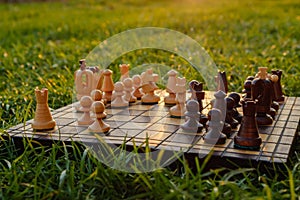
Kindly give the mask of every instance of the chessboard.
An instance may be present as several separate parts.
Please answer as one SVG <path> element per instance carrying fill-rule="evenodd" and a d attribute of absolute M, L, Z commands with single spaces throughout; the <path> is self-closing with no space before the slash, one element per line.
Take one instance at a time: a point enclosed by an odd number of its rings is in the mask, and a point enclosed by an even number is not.
<path fill-rule="evenodd" d="M 10 128 L 5 132 L 14 140 L 26 138 L 38 141 L 42 143 L 49 144 L 59 141 L 67 143 L 76 142 L 86 144 L 104 142 L 118 146 L 125 144 L 128 148 L 134 145 L 142 147 L 146 145 L 146 137 L 148 146 L 154 151 L 160 149 L 172 151 L 183 151 L 187 158 L 193 161 L 195 157 L 204 157 L 211 152 L 212 156 L 210 160 L 218 162 L 220 166 L 226 166 L 226 164 L 234 162 L 237 165 L 249 165 L 262 163 L 271 165 L 276 164 L 284 164 L 288 162 L 292 152 L 293 144 L 296 140 L 299 123 L 300 113 L 300 98 L 294 97 L 286 97 L 284 102 L 280 107 L 272 125 L 259 127 L 259 132 L 262 139 L 262 144 L 259 150 L 244 150 L 235 148 L 233 138 L 237 134 L 238 128 L 232 131 L 231 136 L 226 139 L 226 143 L 221 145 L 216 145 L 206 144 L 203 139 L 205 132 L 195 134 L 182 131 L 180 126 L 185 120 L 181 118 L 175 118 L 170 116 L 169 111 L 170 107 L 165 105 L 163 99 L 158 104 L 150 105 L 144 105 L 139 101 L 125 108 L 112 108 L 108 103 L 106 106 L 107 117 L 103 120 L 111 126 L 110 132 L 103 134 L 89 132 L 86 126 L 78 125 L 77 120 L 83 113 L 77 112 L 74 107 L 75 103 L 66 106 L 53 111 L 52 115 L 56 122 L 56 126 L 54 130 L 46 131 L 34 131 L 31 126 L 33 119 Z M 210 104 L 211 93 L 207 93 L 203 102 L 205 108 L 202 112 L 207 113 L 210 108 Z M 191 94 L 187 92 L 187 99 Z"/>

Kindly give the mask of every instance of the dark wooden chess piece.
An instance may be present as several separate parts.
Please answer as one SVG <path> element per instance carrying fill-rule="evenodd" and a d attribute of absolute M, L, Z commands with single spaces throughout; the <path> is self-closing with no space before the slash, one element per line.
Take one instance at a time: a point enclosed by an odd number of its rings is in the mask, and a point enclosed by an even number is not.
<path fill-rule="evenodd" d="M 269 73 L 269 77 L 268 77 L 272 84 L 272 97 L 271 108 L 273 108 L 276 112 L 278 111 L 280 107 L 279 104 L 276 100 L 275 95 L 275 85 L 278 80 L 278 76 L 276 75 L 270 75 Z"/>
<path fill-rule="evenodd" d="M 214 78 L 216 78 L 217 86 L 217 91 L 220 90 L 221 90 L 226 93 L 228 92 L 228 84 L 227 80 L 226 73 L 225 71 L 218 71 L 218 75 Z"/>
<path fill-rule="evenodd" d="M 274 122 L 273 121 L 272 117 L 267 113 L 270 113 L 271 99 L 271 91 L 272 87 L 271 83 L 269 79 L 267 79 L 267 68 L 263 67 L 259 67 L 259 78 L 255 78 L 252 82 L 251 92 L 252 96 L 252 100 L 257 100 L 257 106 L 256 108 L 257 112 L 256 116 L 257 124 L 260 125 L 270 125 Z"/>
<path fill-rule="evenodd" d="M 185 115 L 187 119 L 187 121 L 179 127 L 184 130 L 184 131 L 194 133 L 199 133 L 202 131 L 203 127 L 203 125 L 199 122 L 200 114 L 199 109 L 199 105 L 197 101 L 192 99 L 193 100 L 189 100 L 186 105 L 186 110 Z"/>
<path fill-rule="evenodd" d="M 262 140 L 259 136 L 256 119 L 255 117 L 256 109 L 256 102 L 252 101 L 242 101 L 243 113 L 243 117 L 241 125 L 237 134 L 234 138 L 234 147 L 242 149 L 255 150 L 259 150 Z"/>
<path fill-rule="evenodd" d="M 278 76 L 278 80 L 274 83 L 274 91 L 275 101 L 279 102 L 280 103 L 284 102 L 285 97 L 284 96 L 283 92 L 282 91 L 281 82 L 282 70 L 273 70 L 271 71 L 273 75 L 277 75 Z"/>
<path fill-rule="evenodd" d="M 199 106 L 200 118 L 199 122 L 204 126 L 205 126 L 208 120 L 207 115 L 206 117 L 203 113 L 202 115 L 203 105 L 202 101 L 205 97 L 205 92 L 203 90 L 203 83 L 199 82 L 195 80 L 194 80 L 189 83 L 189 87 L 191 91 L 192 95 L 191 94 L 191 99 L 198 101 Z"/>
<path fill-rule="evenodd" d="M 236 129 L 239 123 L 236 119 L 233 118 L 234 108 L 235 103 L 234 99 L 230 97 L 226 97 L 225 99 L 227 104 L 226 114 L 225 121 L 226 123 L 230 124 L 230 125 L 232 129 Z"/>
<path fill-rule="evenodd" d="M 233 114 L 233 118 L 239 122 L 237 123 L 241 123 L 242 119 L 242 115 L 239 113 L 237 108 L 241 107 L 240 101 L 241 99 L 239 98 L 241 98 L 239 94 L 235 92 L 233 92 L 229 94 L 229 98 L 230 96 L 234 101 Z"/>
<path fill-rule="evenodd" d="M 222 126 L 223 126 L 222 119 L 222 115 L 220 110 L 215 108 L 213 108 L 213 109 L 209 111 L 210 120 L 208 124 L 209 124 L 209 131 L 205 134 L 204 139 L 205 142 L 211 144 L 225 144 L 226 140 L 226 135 L 220 131 Z"/>
<path fill-rule="evenodd" d="M 242 93 L 246 94 L 243 96 L 243 99 L 251 99 L 251 94 L 252 80 L 246 80 L 244 83 L 244 88 L 242 92 Z"/>

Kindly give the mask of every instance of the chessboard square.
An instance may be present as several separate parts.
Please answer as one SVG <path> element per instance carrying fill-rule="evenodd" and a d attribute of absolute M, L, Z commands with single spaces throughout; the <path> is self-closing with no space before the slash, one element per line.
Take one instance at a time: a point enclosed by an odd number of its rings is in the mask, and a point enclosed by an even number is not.
<path fill-rule="evenodd" d="M 291 115 L 288 120 L 288 121 L 293 122 L 299 122 L 300 116 L 295 115 Z M 300 114 L 300 111 L 299 112 Z M 292 114 L 293 114 L 293 113 L 292 112 Z"/>
<path fill-rule="evenodd" d="M 288 115 L 289 115 L 291 111 L 289 110 L 285 110 L 285 109 L 281 111 L 281 114 Z"/>
<path fill-rule="evenodd" d="M 176 143 L 181 143 L 190 145 L 193 144 L 197 143 L 200 139 L 201 137 L 194 135 L 187 135 L 174 133 L 174 134 L 171 135 L 171 137 L 167 138 L 167 141 L 171 143 L 169 144 Z"/>
<path fill-rule="evenodd" d="M 122 122 L 126 122 L 133 119 L 134 117 L 135 119 L 135 116 L 125 115 L 113 115 L 113 116 L 106 120 L 104 121 L 111 121 Z"/>
<path fill-rule="evenodd" d="M 300 105 L 294 105 L 292 113 L 294 112 L 295 115 L 299 116 L 300 114 Z M 299 99 L 300 99 L 300 98 L 299 97 Z"/>
<path fill-rule="evenodd" d="M 106 114 L 113 115 L 115 115 L 125 110 L 123 109 L 112 108 L 108 109 L 109 108 L 105 109 Z"/>
<path fill-rule="evenodd" d="M 272 143 L 265 143 L 265 145 L 264 145 L 262 150 L 268 152 L 274 152 L 276 147 L 276 144 Z"/>
<path fill-rule="evenodd" d="M 269 132 L 264 132 L 267 134 L 273 133 L 271 134 L 273 135 L 281 135 L 283 130 L 284 130 L 284 128 L 274 127 L 273 131 Z"/>
<path fill-rule="evenodd" d="M 141 123 L 129 121 L 130 122 L 128 122 L 124 124 L 119 127 L 121 129 L 128 129 L 139 130 L 143 130 L 152 125 L 151 123 Z"/>
<path fill-rule="evenodd" d="M 287 154 L 289 154 L 291 146 L 292 145 L 279 144 L 276 149 L 276 153 Z"/>
<path fill-rule="evenodd" d="M 181 143 L 166 141 L 162 142 L 158 147 L 158 149 L 168 150 L 169 151 L 182 152 L 186 152 L 193 146 L 190 144 Z"/>
<path fill-rule="evenodd" d="M 110 124 L 110 128 L 113 129 L 117 128 L 121 126 L 127 122 L 123 121 L 125 122 L 121 121 L 117 121 L 113 120 L 114 121 L 106 120 L 108 121 L 104 120 L 104 122 L 108 124 L 109 126 Z"/>
<path fill-rule="evenodd" d="M 59 126 L 65 126 L 77 120 L 73 119 L 65 118 L 57 118 L 56 120 L 55 118 L 56 125 Z"/>
<path fill-rule="evenodd" d="M 143 131 L 134 137 L 137 138 L 144 138 L 144 139 L 148 138 L 152 140 L 154 140 L 161 141 L 161 142 L 167 138 L 171 136 L 170 135 L 169 133 L 161 132 L 154 131 L 150 131 L 144 130 L 146 131 Z"/>
<path fill-rule="evenodd" d="M 286 126 L 286 122 L 284 121 L 277 121 L 275 125 L 277 127 L 281 127 L 282 128 Z"/>
<path fill-rule="evenodd" d="M 250 160 L 250 159 L 254 160 L 258 159 L 259 155 L 244 154 L 240 153 L 230 152 L 225 151 L 223 154 L 223 157 L 234 158 L 236 158 L 244 160 Z M 238 166 L 238 163 L 237 164 Z"/>
<path fill-rule="evenodd" d="M 280 144 L 285 144 L 292 145 L 294 140 L 294 137 L 288 136 L 282 136 L 280 140 Z"/>
<path fill-rule="evenodd" d="M 280 136 L 278 135 L 271 135 L 266 139 L 268 140 L 264 140 L 262 141 L 267 141 L 269 143 L 278 143 L 278 142 L 280 138 Z"/>
<path fill-rule="evenodd" d="M 268 141 L 268 139 L 269 135 L 267 134 L 259 134 L 259 136 L 262 140 L 263 141 Z"/>
<path fill-rule="evenodd" d="M 163 117 L 168 115 L 170 113 L 167 111 L 157 111 L 149 110 L 151 111 L 147 111 L 142 114 L 142 116 L 152 116 Z"/>
<path fill-rule="evenodd" d="M 273 157 L 276 158 L 283 159 L 287 159 L 288 158 L 288 154 L 275 153 L 274 155 L 273 153 Z"/>
<path fill-rule="evenodd" d="M 162 104 L 158 104 L 154 105 L 151 109 L 151 111 L 168 112 L 169 112 L 170 107 L 166 106 L 165 106 Z"/>
<path fill-rule="evenodd" d="M 175 125 L 163 124 L 155 123 L 157 124 L 154 124 L 148 127 L 148 130 L 150 130 L 164 132 L 172 133 L 178 130 L 179 129 L 179 125 Z"/>
<path fill-rule="evenodd" d="M 299 122 L 288 121 L 286 125 L 287 128 L 297 129 L 297 128 L 299 124 Z"/>
<path fill-rule="evenodd" d="M 67 112 L 69 113 L 65 113 L 65 114 L 61 116 L 64 118 L 74 119 L 78 119 L 84 114 L 81 112 Z"/>
<path fill-rule="evenodd" d="M 168 116 L 166 117 L 164 117 L 161 121 L 160 119 L 157 123 L 163 124 L 167 124 L 178 125 L 183 124 L 185 121 L 185 119 L 181 118 L 176 118 Z"/>
<path fill-rule="evenodd" d="M 140 115 L 146 111 L 140 110 L 134 110 L 128 109 L 124 109 L 123 111 L 118 113 L 118 115 L 131 116 L 136 116 Z"/>
<path fill-rule="evenodd" d="M 131 138 L 135 136 L 139 133 L 140 133 L 140 130 L 126 129 L 115 129 L 109 133 L 109 136 L 114 136 L 123 137 L 123 139 L 126 138 L 129 140 Z"/>
<path fill-rule="evenodd" d="M 151 105 L 147 105 L 138 104 L 130 106 L 130 109 L 132 110 L 136 110 L 145 111 L 150 110 L 155 106 Z"/>
<path fill-rule="evenodd" d="M 278 121 L 286 121 L 289 117 L 289 115 L 286 115 L 282 114 L 278 116 L 274 116 L 276 117 Z"/>
<path fill-rule="evenodd" d="M 203 128 L 201 132 L 199 131 L 198 133 L 197 130 L 192 131 L 188 131 L 184 130 L 181 128 L 180 128 L 175 132 L 179 134 L 193 135 L 197 135 L 201 136 L 205 134 L 205 130 Z"/>
<path fill-rule="evenodd" d="M 282 135 L 285 136 L 290 136 L 294 137 L 296 133 L 296 130 L 295 129 L 285 128 Z"/>
<path fill-rule="evenodd" d="M 161 117 L 147 116 L 139 116 L 137 117 L 131 121 L 135 122 L 150 123 L 154 123 L 161 119 Z"/>

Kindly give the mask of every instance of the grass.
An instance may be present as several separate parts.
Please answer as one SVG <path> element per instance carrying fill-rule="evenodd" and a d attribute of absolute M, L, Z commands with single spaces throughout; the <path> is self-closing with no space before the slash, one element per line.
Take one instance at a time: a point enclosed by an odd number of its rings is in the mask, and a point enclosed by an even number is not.
<path fill-rule="evenodd" d="M 278 1 L 210 1 L 206 0 L 198 1 L 149 1 L 143 0 L 99 1 L 91 1 L 73 1 L 9 4 L 0 4 L 0 86 L 0 108 L 1 132 L 11 126 L 25 121 L 33 117 L 35 107 L 33 90 L 36 86 L 49 88 L 49 103 L 52 108 L 59 108 L 72 102 L 73 88 L 73 73 L 78 67 L 78 60 L 87 56 L 90 51 L 102 41 L 113 35 L 132 28 L 150 26 L 170 28 L 186 34 L 197 41 L 204 47 L 220 69 L 227 72 L 230 91 L 241 91 L 246 76 L 255 74 L 259 66 L 282 69 L 284 73 L 282 81 L 284 91 L 287 96 L 300 96 L 300 92 L 298 88 L 300 71 L 300 34 L 300 5 L 296 0 Z M 70 146 L 71 154 L 63 144 L 56 144 L 49 148 L 39 145 L 34 149 L 31 142 L 24 142 L 25 150 L 21 155 L 16 153 L 16 148 L 10 141 L 1 141 L 1 171 L 1 185 L 0 196 L 4 199 L 21 199 L 25 198 L 36 199 L 46 199 L 51 198 L 68 199 L 77 197 L 79 199 L 105 197 L 109 199 L 122 198 L 141 199 L 145 198 L 188 199 L 198 198 L 225 199 L 242 198 L 265 199 L 299 198 L 300 190 L 299 158 L 294 156 L 292 165 L 288 167 L 286 177 L 281 180 L 275 175 L 262 174 L 254 169 L 242 169 L 225 173 L 222 169 L 203 173 L 200 165 L 194 174 L 182 159 L 183 167 L 175 171 L 164 169 L 146 174 L 129 174 L 113 170 L 102 165 L 89 152 L 79 149 L 75 144 Z M 114 69 L 121 63 L 129 63 L 133 66 L 138 66 L 148 62 L 177 67 L 186 75 L 189 71 L 190 65 L 178 56 L 159 50 L 139 50 L 127 54 L 119 58 L 111 64 L 110 68 Z"/>

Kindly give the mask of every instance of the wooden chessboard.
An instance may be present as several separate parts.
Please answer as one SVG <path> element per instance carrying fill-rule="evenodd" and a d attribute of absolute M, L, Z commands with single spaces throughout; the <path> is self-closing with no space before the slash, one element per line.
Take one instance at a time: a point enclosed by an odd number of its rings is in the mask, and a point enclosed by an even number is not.
<path fill-rule="evenodd" d="M 152 150 L 163 149 L 173 151 L 184 151 L 186 157 L 191 159 L 196 156 L 202 157 L 206 155 L 213 149 L 212 158 L 219 162 L 219 166 L 225 166 L 226 163 L 233 162 L 238 165 L 243 164 L 247 166 L 252 163 L 277 164 L 282 164 L 287 163 L 292 151 L 292 145 L 296 138 L 300 115 L 300 98 L 294 97 L 286 97 L 285 103 L 281 105 L 277 115 L 272 125 L 259 127 L 260 136 L 263 141 L 260 150 L 256 151 L 244 150 L 234 148 L 234 144 L 233 139 L 236 134 L 238 129 L 233 131 L 231 137 L 226 140 L 226 144 L 222 145 L 209 145 L 204 142 L 203 137 L 205 133 L 197 134 L 186 133 L 180 129 L 180 124 L 184 123 L 184 119 L 174 118 L 170 116 L 168 111 L 170 107 L 165 106 L 163 102 L 163 97 L 159 104 L 153 105 L 142 105 L 139 101 L 124 109 L 112 109 L 109 104 L 106 107 L 107 118 L 103 120 L 111 126 L 111 130 L 106 134 L 98 134 L 106 143 L 120 145 L 125 143 L 129 147 L 133 145 L 145 145 L 146 136 Z M 34 132 L 31 126 L 32 120 L 27 121 L 26 123 L 17 125 L 8 129 L 7 134 L 14 139 L 20 139 L 24 137 L 30 138 L 42 142 L 50 143 L 54 141 L 60 141 L 69 142 L 73 141 L 83 143 L 96 144 L 100 142 L 95 135 L 87 130 L 87 126 L 78 126 L 77 119 L 83 114 L 75 111 L 74 104 L 72 104 L 53 111 L 52 114 L 58 126 L 54 130 L 41 132 Z M 211 93 L 208 93 L 204 102 L 204 108 L 210 101 Z M 203 111 L 207 112 L 210 106 Z M 251 162 L 240 162 L 242 160 Z M 187 96 L 191 95 L 187 92 Z"/>

